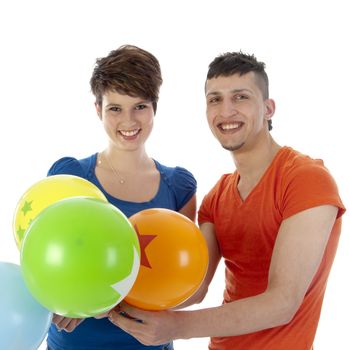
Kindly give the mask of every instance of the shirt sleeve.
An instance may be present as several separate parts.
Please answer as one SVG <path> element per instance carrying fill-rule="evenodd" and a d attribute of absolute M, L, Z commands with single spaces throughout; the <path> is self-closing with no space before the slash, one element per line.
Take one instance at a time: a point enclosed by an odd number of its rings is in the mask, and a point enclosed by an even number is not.
<path fill-rule="evenodd" d="M 173 175 L 171 179 L 171 186 L 174 192 L 177 206 L 177 210 L 181 210 L 184 206 L 193 196 L 196 192 L 197 188 L 197 182 L 192 173 L 186 169 L 181 167 L 176 166 L 174 170 Z"/>
<path fill-rule="evenodd" d="M 200 206 L 198 213 L 198 223 L 199 225 L 206 222 L 214 223 L 215 208 L 217 207 L 217 204 L 219 200 L 221 191 L 224 183 L 227 177 L 227 175 L 223 175 L 210 191 L 210 192 L 205 195 Z"/>
<path fill-rule="evenodd" d="M 312 164 L 307 164 L 303 166 L 299 166 L 292 169 L 287 173 L 282 183 L 282 206 L 281 211 L 284 219 L 285 219 L 301 211 L 322 205 L 333 205 L 339 208 L 338 213 L 338 218 L 345 212 L 345 208 L 340 198 L 336 183 L 332 176 L 321 160 Z"/>
<path fill-rule="evenodd" d="M 211 213 L 213 212 L 210 210 L 212 197 L 209 192 L 207 195 L 205 195 L 200 206 L 198 213 L 198 223 L 199 225 L 205 222 L 209 222 L 213 223 L 213 219 Z"/>
<path fill-rule="evenodd" d="M 81 165 L 77 159 L 72 157 L 63 157 L 55 162 L 50 168 L 47 174 L 49 176 L 61 174 L 73 175 L 81 177 L 85 177 L 84 176 L 83 170 Z"/>

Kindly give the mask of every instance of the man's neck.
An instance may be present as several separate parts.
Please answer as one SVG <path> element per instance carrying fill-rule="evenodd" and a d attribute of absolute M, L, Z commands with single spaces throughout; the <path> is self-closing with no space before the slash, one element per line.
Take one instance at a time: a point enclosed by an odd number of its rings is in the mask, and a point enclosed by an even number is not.
<path fill-rule="evenodd" d="M 269 137 L 263 144 L 255 145 L 250 149 L 248 148 L 236 151 L 232 153 L 235 165 L 240 177 L 239 179 L 238 188 L 241 194 L 243 201 L 248 196 L 250 192 L 257 184 L 271 163 L 281 147 L 274 141 L 272 137 Z"/>

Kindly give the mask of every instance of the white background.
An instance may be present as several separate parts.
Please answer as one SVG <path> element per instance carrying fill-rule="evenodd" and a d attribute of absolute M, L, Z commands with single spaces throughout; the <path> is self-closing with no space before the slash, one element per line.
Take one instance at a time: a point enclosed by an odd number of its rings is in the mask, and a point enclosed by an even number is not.
<path fill-rule="evenodd" d="M 198 180 L 199 201 L 222 173 L 234 170 L 231 159 L 210 134 L 205 117 L 204 82 L 208 64 L 219 53 L 240 50 L 253 54 L 266 63 L 269 76 L 271 97 L 275 99 L 277 106 L 272 134 L 281 145 L 289 145 L 300 151 L 324 160 L 336 179 L 345 205 L 349 204 L 349 182 L 350 176 L 348 163 L 349 135 L 349 103 L 350 59 L 348 34 L 350 30 L 346 1 L 271 1 L 223 1 L 158 1 L 154 0 L 110 1 L 37 1 L 1 1 L 0 8 L 0 83 L 1 117 L 0 121 L 1 167 L 0 261 L 19 262 L 19 255 L 12 235 L 12 219 L 15 207 L 21 195 L 35 182 L 43 178 L 52 162 L 64 155 L 83 157 L 104 149 L 105 137 L 98 119 L 95 114 L 88 83 L 96 58 L 107 55 L 111 50 L 125 43 L 137 45 L 153 53 L 160 61 L 164 78 L 154 132 L 149 142 L 148 151 L 151 156 L 168 165 L 182 165 L 192 171 Z M 350 287 L 348 269 L 350 265 L 349 242 L 349 218 L 345 215 L 342 235 L 337 255 L 330 278 L 315 344 L 315 350 L 350 349 L 348 323 Z M 216 305 L 221 302 L 223 279 L 221 267 L 203 306 Z M 195 339 L 188 341 L 175 341 L 176 349 L 206 349 L 207 339 Z"/>

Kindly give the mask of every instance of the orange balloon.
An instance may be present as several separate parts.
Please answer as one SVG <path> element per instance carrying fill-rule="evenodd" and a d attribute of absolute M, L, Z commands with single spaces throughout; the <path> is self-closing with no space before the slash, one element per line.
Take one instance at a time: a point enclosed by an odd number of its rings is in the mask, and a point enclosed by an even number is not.
<path fill-rule="evenodd" d="M 156 208 L 144 210 L 128 218 L 137 232 L 141 249 L 141 266 L 134 285 L 124 300 L 134 306 L 147 310 L 163 310 L 176 306 L 188 299 L 198 288 L 204 279 L 208 265 L 208 252 L 206 242 L 198 227 L 189 219 L 183 215 L 172 210 Z"/>

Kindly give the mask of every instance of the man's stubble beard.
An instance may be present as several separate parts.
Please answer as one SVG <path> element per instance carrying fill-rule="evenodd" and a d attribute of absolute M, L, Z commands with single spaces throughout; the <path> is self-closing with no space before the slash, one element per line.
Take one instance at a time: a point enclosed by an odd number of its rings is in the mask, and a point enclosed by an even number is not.
<path fill-rule="evenodd" d="M 223 148 L 227 150 L 232 152 L 235 151 L 236 151 L 243 147 L 245 143 L 244 142 L 238 145 L 225 145 L 221 144 Z"/>

